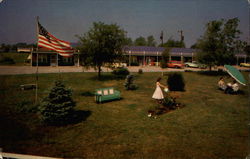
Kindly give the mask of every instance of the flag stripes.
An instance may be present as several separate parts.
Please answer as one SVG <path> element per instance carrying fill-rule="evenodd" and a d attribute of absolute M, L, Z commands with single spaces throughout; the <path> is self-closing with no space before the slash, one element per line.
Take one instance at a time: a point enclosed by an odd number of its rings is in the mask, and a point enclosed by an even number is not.
<path fill-rule="evenodd" d="M 69 57 L 73 56 L 74 50 L 70 45 L 70 43 L 62 40 L 58 39 L 52 35 L 38 22 L 39 35 L 38 36 L 38 46 L 41 47 L 56 51 L 60 55 L 65 57 Z"/>

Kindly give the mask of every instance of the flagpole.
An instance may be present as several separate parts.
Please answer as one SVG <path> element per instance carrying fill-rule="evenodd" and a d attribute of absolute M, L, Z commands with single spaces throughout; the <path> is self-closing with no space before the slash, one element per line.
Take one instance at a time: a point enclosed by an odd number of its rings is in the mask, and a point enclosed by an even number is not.
<path fill-rule="evenodd" d="M 38 40 L 39 36 L 38 38 L 39 34 L 39 30 L 38 26 L 39 18 L 37 15 L 36 19 L 36 23 L 37 27 L 36 31 L 37 37 L 37 49 L 36 64 L 36 89 L 35 100 L 35 104 L 37 104 L 38 92 Z"/>

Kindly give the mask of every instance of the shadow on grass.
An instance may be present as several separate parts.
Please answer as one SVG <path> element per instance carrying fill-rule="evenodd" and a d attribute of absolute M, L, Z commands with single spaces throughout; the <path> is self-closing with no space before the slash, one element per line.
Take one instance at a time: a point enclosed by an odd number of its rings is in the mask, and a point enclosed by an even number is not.
<path fill-rule="evenodd" d="M 44 123 L 45 125 L 50 126 L 65 126 L 79 123 L 85 121 L 92 113 L 91 111 L 87 110 L 88 111 L 80 110 L 74 110 L 73 112 L 69 114 L 69 116 L 63 118 L 65 119 L 60 119 L 59 121 L 59 119 L 52 122 L 46 123 Z"/>
<path fill-rule="evenodd" d="M 2 145 L 0 146 L 5 146 L 3 147 L 7 150 L 12 150 L 16 151 L 18 150 L 18 146 L 14 146 L 13 143 L 31 138 L 31 132 L 29 128 L 24 124 L 16 120 L 15 117 L 8 117 L 3 114 L 1 115 L 0 116 L 0 140 Z"/>
<path fill-rule="evenodd" d="M 126 75 L 120 75 L 106 74 L 102 74 L 100 78 L 98 78 L 98 76 L 91 77 L 90 79 L 93 80 L 102 81 L 117 80 L 124 80 L 126 77 Z"/>
<path fill-rule="evenodd" d="M 197 73 L 202 75 L 215 76 L 223 76 L 228 75 L 228 73 L 221 70 L 217 70 L 219 71 L 198 71 Z"/>
<path fill-rule="evenodd" d="M 124 99 L 122 96 L 121 98 L 117 99 L 119 98 L 106 101 L 98 102 L 96 103 L 98 104 L 102 104 L 112 102 L 119 101 Z"/>
<path fill-rule="evenodd" d="M 92 92 L 90 91 L 87 91 L 83 92 L 79 95 L 84 96 L 92 96 L 96 95 Z"/>
<path fill-rule="evenodd" d="M 69 123 L 67 124 L 75 124 L 86 120 L 92 113 L 91 111 L 87 110 L 88 111 L 80 110 L 75 110 L 72 115 L 73 116 L 69 119 Z"/>

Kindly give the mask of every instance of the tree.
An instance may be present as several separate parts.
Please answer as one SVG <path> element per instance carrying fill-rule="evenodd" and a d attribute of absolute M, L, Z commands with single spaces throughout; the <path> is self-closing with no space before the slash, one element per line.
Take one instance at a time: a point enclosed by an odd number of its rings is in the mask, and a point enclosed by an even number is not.
<path fill-rule="evenodd" d="M 162 53 L 161 66 L 162 68 L 166 68 L 167 66 L 167 62 L 169 58 L 169 56 L 170 48 L 165 48 L 165 49 Z"/>
<path fill-rule="evenodd" d="M 135 39 L 134 44 L 136 46 L 147 46 L 147 42 L 145 38 L 141 36 L 139 38 Z"/>
<path fill-rule="evenodd" d="M 206 26 L 206 30 L 202 38 L 198 40 L 197 45 L 197 46 L 201 51 L 198 52 L 198 56 L 197 56 L 199 61 L 208 65 L 209 65 L 211 71 L 211 69 L 212 65 L 217 65 L 232 64 L 234 61 L 235 53 L 236 53 L 242 48 L 243 44 L 239 39 L 239 36 L 241 32 L 237 29 L 239 20 L 237 19 L 239 18 L 234 18 L 226 21 L 222 19 L 223 20 L 218 20 L 210 21 Z"/>
<path fill-rule="evenodd" d="M 126 42 L 126 32 L 117 25 L 115 24 L 111 24 L 109 25 L 102 22 L 94 22 L 92 27 L 89 32 L 88 32 L 82 36 L 83 37 L 78 36 L 80 45 L 79 49 L 81 54 L 82 61 L 85 66 L 90 66 L 94 67 L 98 69 L 98 78 L 100 78 L 101 74 L 101 66 L 102 66 L 106 63 L 112 63 L 116 60 L 122 57 L 122 49 Z"/>
<path fill-rule="evenodd" d="M 63 124 L 69 122 L 72 117 L 71 115 L 73 114 L 73 108 L 74 108 L 76 104 L 75 103 L 71 97 L 72 96 L 72 92 L 70 89 L 66 89 L 64 85 L 61 81 L 57 81 L 56 80 L 55 85 L 50 91 L 50 92 L 47 97 L 44 98 L 40 107 L 39 108 L 39 109 L 41 116 L 42 121 L 48 124 L 54 124 L 52 125 Z"/>
<path fill-rule="evenodd" d="M 192 47 L 189 48 L 196 49 L 197 47 L 197 43 L 196 43 L 190 46 Z"/>
<path fill-rule="evenodd" d="M 132 46 L 133 44 L 133 40 L 132 39 L 128 37 L 127 39 L 126 37 L 125 44 L 123 45 Z"/>
<path fill-rule="evenodd" d="M 169 40 L 168 38 L 168 41 L 162 45 L 162 44 L 159 46 L 164 47 L 172 47 L 170 48 L 176 47 L 181 48 L 185 48 L 185 44 L 184 41 L 180 41 L 176 40 L 170 38 Z"/>
<path fill-rule="evenodd" d="M 147 39 L 147 46 L 154 46 L 155 47 L 156 46 L 156 42 L 153 36 L 151 35 L 152 36 L 148 36 Z"/>
<path fill-rule="evenodd" d="M 249 58 L 250 56 L 250 45 L 246 45 L 244 49 L 244 50 Z"/>

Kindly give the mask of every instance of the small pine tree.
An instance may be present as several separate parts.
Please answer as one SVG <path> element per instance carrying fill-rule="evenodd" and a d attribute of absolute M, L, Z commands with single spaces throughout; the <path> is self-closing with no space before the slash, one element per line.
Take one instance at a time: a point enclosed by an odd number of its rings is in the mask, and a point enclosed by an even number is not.
<path fill-rule="evenodd" d="M 73 112 L 73 108 L 74 108 L 76 104 L 75 103 L 71 97 L 72 96 L 72 92 L 71 89 L 66 89 L 62 81 L 57 81 L 56 80 L 55 85 L 50 91 L 50 92 L 47 97 L 44 98 L 39 109 L 41 116 L 42 121 L 48 124 L 56 125 L 65 124 L 69 121 Z"/>
<path fill-rule="evenodd" d="M 137 85 L 133 84 L 134 78 L 134 76 L 132 75 L 127 75 L 125 81 L 124 85 L 126 90 L 133 90 L 137 89 Z"/>

